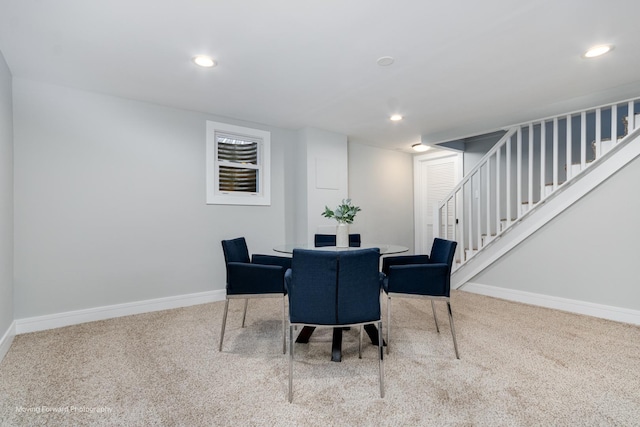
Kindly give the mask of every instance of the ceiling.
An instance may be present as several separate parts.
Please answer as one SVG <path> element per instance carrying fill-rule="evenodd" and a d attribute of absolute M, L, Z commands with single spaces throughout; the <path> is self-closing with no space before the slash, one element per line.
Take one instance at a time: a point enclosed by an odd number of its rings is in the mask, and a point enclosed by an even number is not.
<path fill-rule="evenodd" d="M 348 135 L 350 141 L 404 151 L 417 142 L 441 142 L 489 132 L 521 122 L 640 96 L 640 0 L 483 0 L 433 1 L 421 0 L 61 0 L 0 0 L 0 48 L 14 77 L 28 79 L 290 129 L 313 127 Z M 580 57 L 590 45 L 614 43 L 614 51 L 595 60 Z M 197 68 L 190 59 L 198 54 L 212 55 L 219 66 L 209 69 Z M 396 62 L 384 67 L 375 63 L 382 56 L 392 56 Z M 388 117 L 397 112 L 405 119 L 394 123 Z"/>

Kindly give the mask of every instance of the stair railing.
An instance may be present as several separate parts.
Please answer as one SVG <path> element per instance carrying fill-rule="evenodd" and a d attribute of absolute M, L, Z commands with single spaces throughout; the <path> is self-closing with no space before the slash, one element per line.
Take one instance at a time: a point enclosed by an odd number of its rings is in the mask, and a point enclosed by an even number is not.
<path fill-rule="evenodd" d="M 632 130 L 640 125 L 640 99 L 629 100 L 513 126 L 445 198 L 438 204 L 434 217 L 434 236 L 458 241 L 454 270 L 462 266 L 488 245 L 571 180 L 583 172 L 624 138 Z"/>

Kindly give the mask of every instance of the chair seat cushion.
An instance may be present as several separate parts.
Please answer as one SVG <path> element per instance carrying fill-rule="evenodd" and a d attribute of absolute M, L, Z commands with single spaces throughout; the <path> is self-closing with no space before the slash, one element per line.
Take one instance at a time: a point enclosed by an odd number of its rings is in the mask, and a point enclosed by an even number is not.
<path fill-rule="evenodd" d="M 429 255 L 400 255 L 402 256 L 385 257 L 383 260 L 382 272 L 387 275 L 389 274 L 389 267 L 393 265 L 404 265 L 425 264 L 429 263 Z"/>
<path fill-rule="evenodd" d="M 416 265 L 402 265 L 390 266 L 388 276 L 384 279 L 383 288 L 386 293 L 402 293 L 407 294 L 449 297 L 449 268 L 447 264 L 420 264 Z"/>
<path fill-rule="evenodd" d="M 267 294 L 271 293 L 278 294 L 284 294 L 284 267 L 277 265 L 266 265 L 231 262 L 227 264 L 228 274 L 227 295 L 252 294 Z"/>

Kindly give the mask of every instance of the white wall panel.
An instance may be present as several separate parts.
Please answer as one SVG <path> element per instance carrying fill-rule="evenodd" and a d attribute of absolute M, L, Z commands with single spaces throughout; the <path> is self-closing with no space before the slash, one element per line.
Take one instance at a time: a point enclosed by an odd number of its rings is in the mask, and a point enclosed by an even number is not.
<path fill-rule="evenodd" d="M 300 131 L 299 155 L 296 167 L 300 168 L 296 205 L 298 214 L 296 219 L 299 223 L 298 231 L 295 242 L 288 243 L 301 243 L 312 244 L 314 233 L 335 233 L 336 220 L 328 219 L 321 216 L 326 205 L 333 209 L 345 198 L 349 197 L 348 188 L 348 180 L 349 176 L 348 165 L 347 136 L 314 128 L 305 128 Z"/>

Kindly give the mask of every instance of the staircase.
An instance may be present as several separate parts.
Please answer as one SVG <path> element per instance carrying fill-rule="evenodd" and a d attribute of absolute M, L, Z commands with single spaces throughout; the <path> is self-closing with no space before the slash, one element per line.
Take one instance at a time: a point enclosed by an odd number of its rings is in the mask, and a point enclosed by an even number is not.
<path fill-rule="evenodd" d="M 434 229 L 436 236 L 458 241 L 458 248 L 452 274 L 452 288 L 459 288 L 518 244 L 640 154 L 640 99 L 625 101 L 514 126 L 495 145 L 436 208 Z"/>

